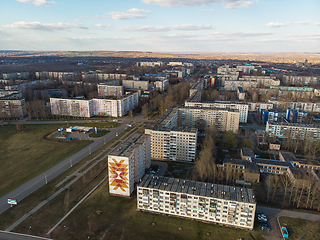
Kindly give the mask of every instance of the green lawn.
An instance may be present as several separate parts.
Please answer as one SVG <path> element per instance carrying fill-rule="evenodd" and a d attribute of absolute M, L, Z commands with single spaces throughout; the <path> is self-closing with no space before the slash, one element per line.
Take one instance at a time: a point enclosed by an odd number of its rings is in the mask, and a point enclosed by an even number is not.
<path fill-rule="evenodd" d="M 283 217 L 279 217 L 279 220 L 281 227 L 284 226 L 287 228 L 289 235 L 289 240 L 292 239 L 297 239 L 301 237 L 300 239 L 320 239 L 320 224 L 314 221 L 301 219 L 297 218 Z"/>
<path fill-rule="evenodd" d="M 0 196 L 2 196 L 24 183 L 46 170 L 58 163 L 67 157 L 77 152 L 92 142 L 90 141 L 68 141 L 46 138 L 45 136 L 60 127 L 66 127 L 66 124 L 52 124 L 48 125 L 19 125 L 19 129 L 17 130 L 15 125 L 4 126 L 0 127 Z"/>
<path fill-rule="evenodd" d="M 95 133 L 94 132 L 89 135 L 89 137 L 94 138 L 98 138 L 103 136 L 110 132 L 109 130 L 104 130 L 106 131 L 98 131 L 97 134 Z"/>

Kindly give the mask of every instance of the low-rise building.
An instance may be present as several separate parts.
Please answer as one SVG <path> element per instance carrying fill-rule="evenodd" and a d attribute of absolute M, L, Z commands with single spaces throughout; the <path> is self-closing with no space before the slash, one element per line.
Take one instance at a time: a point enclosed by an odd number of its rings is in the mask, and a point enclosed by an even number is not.
<path fill-rule="evenodd" d="M 266 131 L 269 135 L 270 136 L 279 137 L 281 138 L 290 136 L 294 138 L 302 138 L 304 139 L 309 138 L 320 139 L 320 126 L 313 124 L 300 124 L 296 123 L 278 122 L 267 122 L 266 125 Z"/>
<path fill-rule="evenodd" d="M 25 99 L 19 98 L 21 97 L 16 97 L 16 94 L 13 94 L 2 97 L 0 97 L 0 119 L 6 119 L 19 118 L 23 117 L 27 114 L 26 112 L 25 103 Z"/>
<path fill-rule="evenodd" d="M 255 216 L 256 204 L 252 189 L 200 182 L 164 177 L 157 177 L 145 175 L 138 184 L 137 189 L 137 210 L 177 217 L 217 224 L 233 227 L 253 230 Z"/>
<path fill-rule="evenodd" d="M 150 144 L 150 136 L 142 134 L 132 134 L 126 141 L 121 143 L 110 152 L 108 156 L 109 185 L 109 193 L 113 195 L 128 197 L 132 194 L 135 188 L 135 184 L 142 178 L 146 171 L 151 165 Z"/>

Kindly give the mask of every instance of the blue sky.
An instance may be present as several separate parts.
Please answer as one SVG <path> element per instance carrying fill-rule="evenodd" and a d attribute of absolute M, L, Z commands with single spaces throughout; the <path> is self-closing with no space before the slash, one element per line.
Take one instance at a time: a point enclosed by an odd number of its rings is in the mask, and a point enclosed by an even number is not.
<path fill-rule="evenodd" d="M 0 45 L 0 50 L 81 51 L 141 51 L 164 52 L 296 52 L 320 52 L 320 0 L 276 0 L 270 1 L 264 0 L 53 0 L 1 0 Z"/>

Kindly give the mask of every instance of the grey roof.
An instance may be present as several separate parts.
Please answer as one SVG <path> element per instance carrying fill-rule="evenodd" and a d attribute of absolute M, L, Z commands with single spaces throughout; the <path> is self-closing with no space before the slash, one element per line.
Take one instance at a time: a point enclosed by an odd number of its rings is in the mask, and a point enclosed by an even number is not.
<path fill-rule="evenodd" d="M 254 158 L 253 161 L 255 163 L 259 165 L 259 164 L 262 165 L 270 165 L 282 167 L 287 167 L 291 168 L 292 166 L 293 165 L 289 162 L 276 160 L 262 159 L 258 158 Z"/>
<path fill-rule="evenodd" d="M 252 189 L 243 188 L 225 185 L 216 184 L 196 181 L 171 178 L 166 177 L 158 176 L 145 175 L 138 184 L 138 187 L 156 189 L 179 193 L 191 194 L 191 195 L 207 197 L 248 203 L 255 204 L 255 200 Z"/>
<path fill-rule="evenodd" d="M 144 143 L 145 139 L 150 137 L 149 135 L 134 133 L 136 134 L 131 135 L 125 142 L 123 142 L 120 144 L 109 153 L 109 155 L 116 156 L 123 156 L 128 157 L 132 154 L 134 149 L 140 146 Z"/>

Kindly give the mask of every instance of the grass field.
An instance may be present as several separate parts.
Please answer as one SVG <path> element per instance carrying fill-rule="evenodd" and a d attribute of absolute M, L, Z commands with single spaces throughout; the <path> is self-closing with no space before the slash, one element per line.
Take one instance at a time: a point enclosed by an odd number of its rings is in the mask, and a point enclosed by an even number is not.
<path fill-rule="evenodd" d="M 287 239 L 298 239 L 298 238 L 306 240 L 309 239 L 320 239 L 320 223 L 315 221 L 306 220 L 297 218 L 284 217 L 280 217 L 279 220 L 281 226 L 285 226 L 287 229 L 289 234 L 289 238 Z"/>
<path fill-rule="evenodd" d="M 104 131 L 98 131 L 97 134 L 95 133 L 94 132 L 89 135 L 89 137 L 93 138 L 97 138 L 101 137 L 110 132 L 111 131 L 108 130 Z"/>
<path fill-rule="evenodd" d="M 48 138 L 44 136 L 60 127 L 66 127 L 66 124 L 51 124 L 49 125 L 19 125 L 19 129 L 17 131 L 16 126 L 12 125 L 4 126 L 0 127 L 0 162 L 1 166 L 0 171 L 0 196 L 2 196 L 41 173 L 48 169 L 67 157 L 72 155 L 91 143 L 91 141 L 67 141 Z"/>

